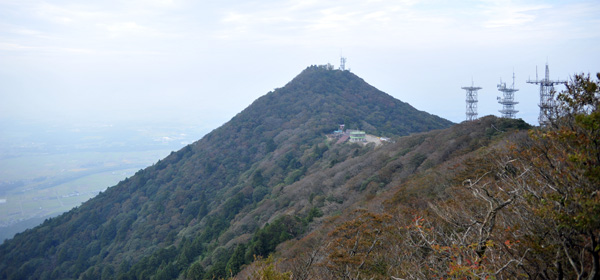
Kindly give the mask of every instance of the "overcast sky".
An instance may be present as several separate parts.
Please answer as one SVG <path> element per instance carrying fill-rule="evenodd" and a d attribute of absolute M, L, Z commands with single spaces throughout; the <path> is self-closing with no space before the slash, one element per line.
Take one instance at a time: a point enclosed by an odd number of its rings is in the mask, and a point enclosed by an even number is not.
<path fill-rule="evenodd" d="M 575 73 L 600 72 L 600 6 L 596 0 L 584 1 L 403 1 L 353 0 L 233 1 L 144 0 L 64 1 L 0 0 L 0 120 L 41 119 L 70 119 L 80 121 L 174 120 L 217 126 L 228 120 L 257 98 L 276 88 L 283 86 L 309 65 L 330 63 L 338 66 L 341 52 L 347 59 L 347 68 L 375 87 L 417 108 L 457 122 L 465 120 L 465 93 L 460 87 L 474 84 L 483 88 L 479 93 L 479 115 L 499 114 L 497 85 L 501 79 L 511 84 L 514 70 L 518 115 L 531 124 L 537 124 L 539 87 L 525 83 L 528 78 L 535 79 L 536 65 L 542 78 L 544 66 L 548 61 L 552 79 L 567 79 Z"/>

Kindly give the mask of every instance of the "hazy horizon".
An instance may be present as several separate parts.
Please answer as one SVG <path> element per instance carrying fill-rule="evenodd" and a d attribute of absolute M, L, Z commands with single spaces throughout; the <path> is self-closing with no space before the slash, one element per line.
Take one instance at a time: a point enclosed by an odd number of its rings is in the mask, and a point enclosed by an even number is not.
<path fill-rule="evenodd" d="M 9 1 L 0 1 L 0 95 L 0 121 L 37 120 L 118 121 L 176 121 L 216 127 L 228 120 L 257 98 L 276 88 L 284 85 L 309 65 L 330 63 L 338 67 L 340 55 L 347 57 L 347 68 L 375 87 L 421 110 L 458 122 L 465 120 L 464 87 L 473 83 L 483 88 L 479 93 L 479 116 L 500 114 L 496 86 L 501 79 L 509 84 L 514 70 L 516 81 L 517 116 L 532 124 L 537 124 L 539 95 L 537 86 L 524 83 L 529 78 L 535 79 L 536 65 L 542 78 L 545 63 L 549 63 L 551 79 L 564 79 L 576 73 L 598 71 L 600 34 L 598 28 L 600 7 L 593 1 L 469 1 L 448 4 L 444 1 L 352 1 L 340 5 L 334 1 L 267 1 L 256 3 L 237 1 L 198 3 L 192 1 L 166 0 L 88 3 L 69 1 Z"/>

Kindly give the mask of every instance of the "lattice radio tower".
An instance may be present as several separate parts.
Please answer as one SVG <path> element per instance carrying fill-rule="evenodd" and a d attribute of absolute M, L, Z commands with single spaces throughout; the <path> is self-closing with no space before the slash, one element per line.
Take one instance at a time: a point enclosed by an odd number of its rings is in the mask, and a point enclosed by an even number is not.
<path fill-rule="evenodd" d="M 341 56 L 340 61 L 340 70 L 345 71 L 345 67 L 346 59 L 345 57 Z"/>
<path fill-rule="evenodd" d="M 545 70 L 545 76 L 543 80 L 538 79 L 537 68 L 536 69 L 536 79 L 532 81 L 533 80 L 528 80 L 527 83 L 540 85 L 540 104 L 539 102 L 540 111 L 538 119 L 540 126 L 545 126 L 549 124 L 549 117 L 552 111 L 556 105 L 554 98 L 554 85 L 559 84 L 566 84 L 566 81 L 554 80 L 550 80 L 549 75 L 549 67 L 546 63 Z"/>
<path fill-rule="evenodd" d="M 519 90 L 514 88 L 514 84 L 515 76 L 513 72 L 513 82 L 511 88 L 507 88 L 505 83 L 501 82 L 497 86 L 499 91 L 503 93 L 503 97 L 497 97 L 498 103 L 502 104 L 503 106 L 502 110 L 499 110 L 503 118 L 515 118 L 518 111 L 514 109 L 514 105 L 518 104 L 519 102 L 514 101 L 514 93 Z"/>
<path fill-rule="evenodd" d="M 472 80 L 472 85 L 469 87 L 462 87 L 466 92 L 466 119 L 467 121 L 471 121 L 477 119 L 477 104 L 478 100 L 477 91 L 483 88 L 473 86 L 473 82 Z"/>

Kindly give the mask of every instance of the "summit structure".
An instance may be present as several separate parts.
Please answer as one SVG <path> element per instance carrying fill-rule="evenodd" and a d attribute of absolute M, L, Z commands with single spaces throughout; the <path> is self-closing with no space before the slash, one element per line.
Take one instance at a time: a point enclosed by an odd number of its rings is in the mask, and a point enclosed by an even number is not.
<path fill-rule="evenodd" d="M 341 55 L 340 61 L 340 65 L 339 69 L 343 71 L 345 71 L 346 70 L 345 65 L 345 64 L 347 60 L 347 58 L 342 56 Z"/>
<path fill-rule="evenodd" d="M 561 84 L 566 84 L 566 81 L 554 80 L 550 80 L 549 75 L 549 67 L 546 63 L 545 70 L 545 77 L 542 79 L 538 79 L 537 72 L 536 68 L 536 80 L 528 80 L 527 83 L 534 84 L 540 84 L 540 104 L 539 102 L 540 111 L 538 119 L 540 126 L 544 126 L 548 125 L 549 121 L 549 116 L 551 112 L 555 106 L 554 93 L 554 85 Z"/>
<path fill-rule="evenodd" d="M 513 72 L 513 82 L 510 88 L 506 87 L 506 83 L 500 82 L 497 86 L 499 91 L 503 93 L 503 97 L 498 97 L 497 99 L 499 104 L 502 104 L 502 109 L 498 111 L 501 113 L 503 118 L 509 118 L 514 119 L 519 111 L 515 110 L 514 105 L 518 104 L 519 102 L 514 101 L 514 93 L 519 89 L 514 89 L 514 84 L 515 76 Z"/>
<path fill-rule="evenodd" d="M 466 119 L 467 121 L 471 121 L 477 119 L 477 114 L 478 116 L 477 109 L 478 96 L 477 91 L 483 88 L 479 87 L 475 87 L 472 81 L 472 85 L 469 87 L 462 87 L 466 92 Z"/>

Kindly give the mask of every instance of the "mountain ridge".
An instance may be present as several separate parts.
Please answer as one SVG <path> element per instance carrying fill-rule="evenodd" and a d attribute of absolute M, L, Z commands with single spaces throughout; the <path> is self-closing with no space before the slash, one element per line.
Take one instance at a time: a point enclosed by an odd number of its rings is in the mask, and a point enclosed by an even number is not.
<path fill-rule="evenodd" d="M 357 126 L 374 135 L 396 136 L 450 126 L 451 122 L 417 110 L 407 104 L 379 91 L 348 71 L 330 70 L 320 66 L 310 66 L 283 87 L 275 90 L 258 99 L 228 122 L 194 143 L 170 155 L 102 193 L 79 207 L 16 236 L 0 246 L 0 269 L 2 278 L 78 278 L 86 275 L 112 277 L 119 275 L 136 278 L 162 273 L 165 268 L 153 263 L 151 259 L 160 256 L 170 264 L 178 263 L 177 274 L 182 273 L 201 258 L 213 275 L 224 276 L 223 261 L 217 258 L 229 249 L 218 245 L 233 239 L 238 232 L 229 230 L 230 224 L 240 212 L 255 208 L 267 197 L 275 197 L 282 188 L 297 181 L 310 170 L 316 170 L 368 152 L 372 148 L 353 145 L 332 147 L 324 142 L 324 135 L 344 122 L 349 126 Z M 261 223 L 249 223 L 240 233 L 248 235 L 261 228 Z M 207 254 L 214 257 L 209 262 L 206 258 Z"/>

